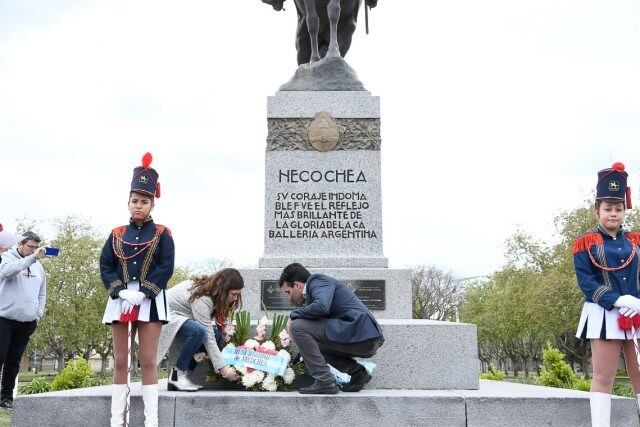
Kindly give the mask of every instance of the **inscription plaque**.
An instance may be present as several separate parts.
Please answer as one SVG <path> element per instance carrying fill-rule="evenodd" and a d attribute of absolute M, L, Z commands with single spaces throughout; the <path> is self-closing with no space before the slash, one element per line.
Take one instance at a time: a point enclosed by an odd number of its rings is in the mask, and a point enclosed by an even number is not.
<path fill-rule="evenodd" d="M 282 292 L 278 285 L 278 281 L 272 280 L 261 280 L 261 307 L 265 307 L 268 310 L 292 310 L 296 308 L 296 306 L 293 302 L 289 300 L 286 294 Z"/>
<path fill-rule="evenodd" d="M 349 280 L 341 282 L 350 289 L 355 292 L 356 295 L 369 310 L 386 310 L 385 280 Z M 291 310 L 296 308 L 295 304 L 289 300 L 286 294 L 279 289 L 278 281 L 266 280 L 261 280 L 261 302 L 267 310 Z"/>

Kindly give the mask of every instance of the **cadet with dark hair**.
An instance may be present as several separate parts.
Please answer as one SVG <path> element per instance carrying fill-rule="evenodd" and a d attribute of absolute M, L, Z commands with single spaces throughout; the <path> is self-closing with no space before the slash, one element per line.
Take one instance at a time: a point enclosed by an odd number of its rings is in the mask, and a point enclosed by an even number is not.
<path fill-rule="evenodd" d="M 2 261 L 0 265 L 0 367 L 2 371 L 2 379 L 0 393 L 0 407 L 12 409 L 13 399 L 13 391 L 19 368 L 19 364 L 28 342 L 36 327 L 38 321 L 43 317 L 46 298 L 46 283 L 45 272 L 38 260 L 45 256 L 45 247 L 39 247 L 42 238 L 32 232 L 25 232 L 17 246 L 2 254 Z"/>
<path fill-rule="evenodd" d="M 102 322 L 111 325 L 114 352 L 114 370 L 111 406 L 111 426 L 123 426 L 129 409 L 127 398 L 129 390 L 127 374 L 131 339 L 137 332 L 139 340 L 138 353 L 142 374 L 141 383 L 142 398 L 144 405 L 145 427 L 158 427 L 158 399 L 156 354 L 162 325 L 170 320 L 165 293 L 165 288 L 173 273 L 175 252 L 172 235 L 168 227 L 155 223 L 150 215 L 160 194 L 159 174 L 151 165 L 152 157 L 149 152 L 143 156 L 141 165 L 134 168 L 129 195 L 128 209 L 131 216 L 128 224 L 113 229 L 103 248 L 100 260 L 101 278 L 109 296 Z M 128 322 L 136 324 L 129 337 Z"/>
<path fill-rule="evenodd" d="M 328 364 L 351 376 L 351 381 L 341 389 L 346 392 L 358 392 L 371 380 L 371 376 L 363 366 L 353 359 L 354 357 L 369 358 L 373 356 L 384 342 L 382 330 L 372 314 L 350 289 L 335 279 L 322 274 L 311 275 L 307 269 L 299 263 L 289 264 L 283 271 L 279 281 L 279 286 L 288 296 L 290 300 L 303 307 L 293 310 L 290 314 L 289 332 L 306 364 L 307 369 L 315 381 L 311 386 L 298 388 L 301 394 L 338 394 L 336 382 Z"/>
<path fill-rule="evenodd" d="M 573 248 L 574 263 L 578 285 L 584 295 L 584 303 L 576 336 L 581 339 L 590 341 L 592 354 L 593 376 L 590 391 L 590 403 L 592 426 L 609 426 L 611 413 L 611 392 L 618 368 L 621 350 L 624 354 L 626 369 L 636 397 L 640 403 L 640 372 L 635 348 L 637 336 L 625 327 L 625 323 L 633 324 L 637 322 L 640 309 L 640 283 L 639 276 L 640 260 L 638 254 L 640 247 L 640 233 L 627 230 L 623 227 L 625 210 L 631 208 L 630 190 L 627 186 L 627 173 L 623 164 L 618 162 L 611 167 L 599 171 L 596 189 L 595 212 L 599 222 L 596 227 L 576 239 Z"/>

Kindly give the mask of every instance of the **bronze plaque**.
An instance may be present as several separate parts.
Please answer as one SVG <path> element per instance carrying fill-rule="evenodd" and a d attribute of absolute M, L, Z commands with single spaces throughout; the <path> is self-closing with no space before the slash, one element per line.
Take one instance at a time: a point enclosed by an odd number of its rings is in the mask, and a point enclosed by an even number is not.
<path fill-rule="evenodd" d="M 386 310 L 385 280 L 349 280 L 340 282 L 351 289 L 369 310 Z M 278 281 L 273 280 L 263 280 L 261 283 L 261 301 L 268 310 L 291 310 L 297 308 L 293 302 L 289 301 L 287 295 L 278 287 Z"/>

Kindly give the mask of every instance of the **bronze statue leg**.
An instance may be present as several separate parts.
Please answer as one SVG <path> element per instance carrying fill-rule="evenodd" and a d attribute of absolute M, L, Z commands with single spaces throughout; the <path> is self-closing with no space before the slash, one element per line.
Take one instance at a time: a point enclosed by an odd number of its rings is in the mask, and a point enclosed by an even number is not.
<path fill-rule="evenodd" d="M 311 48 L 311 52 L 310 63 L 316 62 L 320 60 L 320 57 L 318 51 L 318 42 L 319 22 L 319 18 L 316 12 L 315 4 L 315 0 L 304 0 L 305 7 L 306 11 L 306 19 L 307 27 L 309 32 Z"/>
<path fill-rule="evenodd" d="M 306 18 L 302 17 L 299 22 L 296 39 L 297 61 L 298 65 L 309 63 L 311 54 L 311 48 L 309 36 L 309 32 L 306 25 Z"/>
<path fill-rule="evenodd" d="M 337 29 L 341 11 L 340 0 L 331 0 L 327 8 L 330 25 L 330 41 L 329 46 L 326 57 L 341 57 L 338 44 L 337 35 Z"/>
<path fill-rule="evenodd" d="M 356 27 L 356 20 L 350 17 L 345 18 L 340 20 L 338 24 L 338 39 L 339 49 L 342 57 L 344 58 L 349 49 L 352 42 L 352 37 L 355 31 Z"/>

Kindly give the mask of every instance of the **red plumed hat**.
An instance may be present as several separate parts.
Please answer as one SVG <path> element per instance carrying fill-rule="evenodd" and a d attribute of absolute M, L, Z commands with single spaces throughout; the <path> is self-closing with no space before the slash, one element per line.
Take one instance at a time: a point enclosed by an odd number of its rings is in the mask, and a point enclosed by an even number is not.
<path fill-rule="evenodd" d="M 160 185 L 158 180 L 159 175 L 155 169 L 150 167 L 153 159 L 151 153 L 147 152 L 142 157 L 141 165 L 134 168 L 132 181 L 131 182 L 131 191 L 133 191 L 154 197 L 160 197 Z"/>
<path fill-rule="evenodd" d="M 617 162 L 610 168 L 603 169 L 598 172 L 598 181 L 596 189 L 596 200 L 612 201 L 617 202 L 626 202 L 626 208 L 631 209 L 631 199 L 630 188 L 627 187 L 627 180 L 628 174 L 625 170 L 624 164 Z"/>

